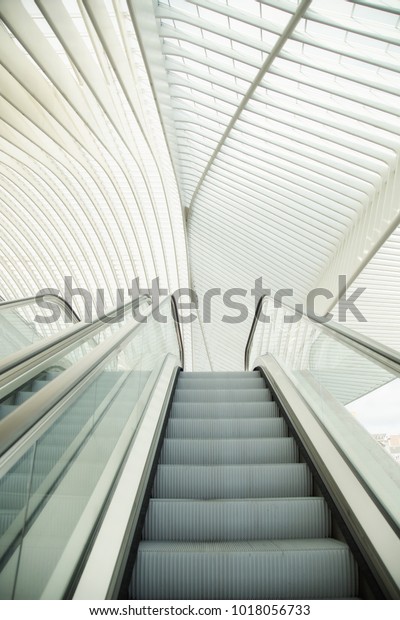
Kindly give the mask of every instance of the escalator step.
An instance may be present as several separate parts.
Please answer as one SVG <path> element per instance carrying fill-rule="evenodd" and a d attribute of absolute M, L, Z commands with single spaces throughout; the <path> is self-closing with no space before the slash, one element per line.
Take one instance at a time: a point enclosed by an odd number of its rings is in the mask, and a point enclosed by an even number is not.
<path fill-rule="evenodd" d="M 33 394 L 32 391 L 28 391 L 22 390 L 16 393 L 15 397 L 15 401 L 14 401 L 16 405 L 19 405 L 25 402 L 30 398 L 31 398 Z"/>
<path fill-rule="evenodd" d="M 23 472 L 8 472 L 5 477 L 1 479 L 0 486 L 0 495 L 5 498 L 8 493 L 20 495 L 27 497 L 29 491 L 29 487 L 31 478 L 30 472 L 25 473 Z"/>
<path fill-rule="evenodd" d="M 7 417 L 16 407 L 16 405 L 10 404 L 3 404 L 5 405 L 0 405 L 0 420 L 1 420 Z"/>
<path fill-rule="evenodd" d="M 179 378 L 161 451 L 131 583 L 133 597 L 138 599 L 173 600 L 242 600 L 355 598 L 358 592 L 357 567 L 347 544 L 331 538 L 331 514 L 323 497 L 313 497 L 313 478 L 308 465 L 299 462 L 299 448 L 291 436 L 286 423 L 259 373 L 181 373 Z"/>
<path fill-rule="evenodd" d="M 14 510 L 18 511 L 25 505 L 27 498 L 27 493 L 23 491 L 19 493 L 16 489 L 13 493 L 13 490 L 8 488 L 7 490 L 3 489 L 2 479 L 0 487 L 0 509 L 9 510 Z"/>
<path fill-rule="evenodd" d="M 159 460 L 159 464 L 216 465 L 251 464 L 286 463 L 296 463 L 298 459 L 298 448 L 293 438 L 281 438 L 253 439 L 215 439 L 211 440 L 203 439 L 184 440 L 174 439 L 165 439 Z"/>
<path fill-rule="evenodd" d="M 43 380 L 35 380 L 32 385 L 32 391 L 35 392 L 39 391 L 40 390 L 44 387 L 49 384 L 49 381 Z"/>
<path fill-rule="evenodd" d="M 1 509 L 0 507 L 0 535 L 2 535 L 9 527 L 15 519 L 17 515 L 18 515 L 20 511 L 16 509 L 14 510 L 8 508 L 6 509 Z"/>
<path fill-rule="evenodd" d="M 68 447 L 81 430 L 81 425 L 73 424 L 68 425 L 64 423 L 58 424 L 50 428 L 48 432 L 38 441 L 38 448 L 42 449 L 43 447 L 50 446 L 59 446 L 64 449 Z"/>
<path fill-rule="evenodd" d="M 46 382 L 50 382 L 52 380 L 57 378 L 62 374 L 63 370 L 60 369 L 59 371 L 46 371 L 44 374 L 44 380 L 46 380 Z"/>
<path fill-rule="evenodd" d="M 253 402 L 249 403 L 231 402 L 227 403 L 223 402 L 214 403 L 206 402 L 174 402 L 171 409 L 171 418 L 211 418 L 215 419 L 232 418 L 255 418 L 276 417 L 280 414 L 275 402 L 266 402 Z"/>
<path fill-rule="evenodd" d="M 179 389 L 179 386 L 174 393 L 174 403 L 185 402 L 197 402 L 202 403 L 211 402 L 215 402 L 227 404 L 232 403 L 246 403 L 271 401 L 271 395 L 268 389 L 255 388 L 247 389 Z"/>
<path fill-rule="evenodd" d="M 179 379 L 210 379 L 208 378 L 214 379 L 235 378 L 233 379 L 260 377 L 261 375 L 259 371 L 242 371 L 234 372 L 224 371 L 216 372 L 212 371 L 204 372 L 186 372 L 184 371 L 179 374 Z"/>
<path fill-rule="evenodd" d="M 42 446 L 37 451 L 35 457 L 34 467 L 33 469 L 34 473 L 44 478 L 57 464 L 62 464 L 65 468 L 71 459 L 64 456 L 66 447 L 59 445 L 45 445 L 47 446 Z"/>
<path fill-rule="evenodd" d="M 330 514 L 326 503 L 323 498 L 309 497 L 307 498 L 235 500 L 217 500 L 213 501 L 154 499 L 150 501 L 143 532 L 143 540 L 163 540 L 201 542 L 273 539 L 321 538 L 330 536 Z"/>
<path fill-rule="evenodd" d="M 226 419 L 185 419 L 173 418 L 169 420 L 166 432 L 166 437 L 176 439 L 189 439 L 248 438 L 273 437 L 284 437 L 288 435 L 288 431 L 287 426 L 283 418 L 274 418 L 266 419 L 256 418 L 234 419 L 230 418 Z"/>
<path fill-rule="evenodd" d="M 310 471 L 305 464 L 258 465 L 205 466 L 187 465 L 159 465 L 156 474 L 153 489 L 153 497 L 159 498 L 194 499 L 219 499 L 254 498 L 287 497 L 305 497 L 311 494 L 312 483 Z"/>
<path fill-rule="evenodd" d="M 178 389 L 200 389 L 204 390 L 223 389 L 265 389 L 265 383 L 263 379 L 255 377 L 243 378 L 198 378 L 194 379 L 190 378 L 179 378 L 177 386 Z"/>
<path fill-rule="evenodd" d="M 355 564 L 348 547 L 344 543 L 331 539 L 298 539 L 294 540 L 219 542 L 215 543 L 199 543 L 144 541 L 140 543 L 135 567 L 132 578 L 132 590 L 134 598 L 140 599 L 199 600 L 219 600 L 318 599 L 349 598 L 357 594 L 357 577 Z"/>

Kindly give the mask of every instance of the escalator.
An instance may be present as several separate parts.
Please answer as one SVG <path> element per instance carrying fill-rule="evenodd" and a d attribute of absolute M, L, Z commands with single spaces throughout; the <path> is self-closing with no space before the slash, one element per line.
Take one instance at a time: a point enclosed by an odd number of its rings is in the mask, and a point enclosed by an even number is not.
<path fill-rule="evenodd" d="M 0 539 L 4 543 L 0 545 L 1 569 L 3 583 L 13 576 L 15 564 L 22 561 L 17 586 L 13 593 L 16 598 L 35 598 L 38 592 L 45 588 L 51 568 L 56 566 L 60 549 L 64 548 L 74 531 L 77 516 L 84 507 L 88 488 L 101 478 L 104 459 L 110 457 L 127 422 L 128 408 L 120 407 L 123 400 L 128 401 L 140 382 L 147 380 L 143 374 L 107 370 L 100 373 L 90 385 L 59 418 L 55 420 L 36 442 L 0 481 Z M 40 554 L 35 553 L 39 541 L 43 541 Z M 24 541 L 21 547 L 21 533 L 25 528 Z M 26 494 L 29 483 L 29 502 Z M 118 393 L 118 402 L 114 399 Z"/>
<path fill-rule="evenodd" d="M 76 321 L 73 326 L 67 327 L 63 322 L 62 327 L 57 326 L 57 332 L 50 335 L 45 332 L 38 341 L 31 342 L 32 338 L 28 338 L 28 346 L 15 350 L 9 355 L 0 355 L 0 454 L 10 447 L 16 436 L 12 429 L 16 424 L 17 417 L 25 417 L 28 421 L 23 430 L 27 430 L 39 418 L 33 414 L 39 404 L 37 399 L 30 400 L 54 380 L 59 379 L 64 371 L 75 365 L 89 353 L 131 320 L 140 307 L 148 304 L 148 296 L 143 296 L 115 308 L 112 312 L 100 316 L 90 323 L 80 322 L 68 305 L 67 319 Z M 66 304 L 62 299 L 54 296 L 43 296 L 43 299 L 31 298 L 0 304 L 0 318 L 14 314 L 21 320 L 17 310 L 26 312 L 28 307 L 31 315 L 37 312 L 37 303 L 49 303 Z M 9 417 L 13 412 L 17 412 L 13 419 Z M 11 428 L 11 440 L 7 440 Z M 20 409 L 22 404 L 26 405 L 24 409 Z M 33 331 L 32 323 L 28 328 Z"/>
<path fill-rule="evenodd" d="M 33 297 L 0 302 L 0 339 L 1 343 L 0 360 L 34 343 L 42 341 L 74 324 L 79 323 L 80 319 L 68 302 L 57 295 L 51 294 L 39 294 Z M 43 310 L 53 309 L 53 320 L 48 320 L 43 314 Z"/>
<path fill-rule="evenodd" d="M 313 477 L 307 464 L 300 462 L 298 447 L 259 372 L 237 373 L 183 373 L 179 377 L 152 491 L 132 579 L 132 595 L 138 599 L 244 599 L 325 599 L 358 597 L 358 569 L 347 544 L 332 538 L 331 515 L 325 499 L 314 495 Z"/>
<path fill-rule="evenodd" d="M 184 371 L 183 344 L 173 299 L 167 298 L 160 306 L 168 319 L 164 324 L 155 319 L 147 303 L 146 322 L 126 321 L 61 372 L 56 363 L 58 356 L 30 362 L 28 382 L 25 362 L 15 374 L 0 429 L 14 427 L 9 439 L 0 438 L 0 599 L 108 599 L 125 598 L 162 600 L 229 599 L 341 599 L 400 598 L 398 504 L 399 475 L 388 457 L 344 412 L 344 408 L 328 400 L 321 386 L 318 396 L 327 400 L 320 412 L 310 396 L 313 385 L 303 366 L 294 377 L 274 357 L 259 357 L 252 372 L 217 372 L 201 373 Z M 341 445 L 317 415 L 327 411 L 344 438 Z M 357 467 L 367 454 L 367 473 Z M 354 455 L 348 458 L 346 440 L 351 442 Z M 304 397 L 296 381 L 308 387 Z M 373 488 L 373 476 L 380 482 Z"/>
<path fill-rule="evenodd" d="M 3 382 L 2 392 L 0 430 L 0 599 L 62 598 L 69 585 L 95 531 L 102 509 L 106 506 L 126 450 L 141 418 L 146 395 L 153 387 L 148 378 L 153 374 L 153 383 L 157 378 L 157 369 L 164 355 L 174 346 L 156 324 L 151 331 L 134 318 L 133 310 L 149 311 L 148 298 L 140 298 L 122 308 L 122 321 L 117 323 L 99 319 L 91 325 L 74 327 L 69 337 L 51 339 L 49 344 L 40 343 L 39 351 L 32 355 L 23 350 L 17 352 L 20 363 L 11 367 L 6 357 L 2 364 L 8 367 L 0 378 Z M 71 563 L 69 545 L 73 547 Z"/>
<path fill-rule="evenodd" d="M 15 410 L 20 405 L 31 397 L 35 393 L 47 385 L 48 383 L 57 378 L 62 370 L 61 368 L 51 368 L 41 372 L 22 386 L 19 390 L 13 391 L 0 402 L 0 420 L 5 418 Z"/>

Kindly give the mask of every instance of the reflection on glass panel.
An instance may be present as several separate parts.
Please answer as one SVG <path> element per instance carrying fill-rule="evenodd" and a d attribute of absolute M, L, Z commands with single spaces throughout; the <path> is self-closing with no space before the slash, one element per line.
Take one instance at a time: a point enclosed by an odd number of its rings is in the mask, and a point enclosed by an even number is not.
<path fill-rule="evenodd" d="M 166 354 L 174 354 L 179 360 L 179 350 L 168 300 L 162 306 L 159 317 L 151 315 L 146 322 L 136 326 L 128 339 L 98 368 L 66 400 L 50 412 L 41 428 L 28 441 L 27 452 L 3 474 L 0 484 L 0 494 L 4 516 L 0 533 L 0 598 L 62 598 L 110 493 L 113 483 L 141 419 L 144 404 L 138 398 L 151 393 Z"/>
<path fill-rule="evenodd" d="M 387 384 L 395 379 L 395 375 L 362 355 L 358 352 L 349 348 L 325 333 L 319 333 L 310 347 L 309 358 L 309 369 L 317 380 L 342 404 L 346 405 L 383 385 Z"/>
<path fill-rule="evenodd" d="M 70 316 L 65 314 L 62 307 L 53 302 L 52 305 L 58 311 L 49 313 L 43 310 L 43 304 L 33 301 L 27 305 L 22 303 L 20 307 L 4 308 L 0 307 L 0 333 L 1 351 L 0 356 L 2 359 L 13 353 L 22 349 L 37 341 L 49 337 L 70 326 L 74 323 Z M 37 319 L 42 319 L 47 316 L 50 316 L 52 320 L 49 322 Z"/>
<path fill-rule="evenodd" d="M 349 411 L 371 434 L 379 444 L 396 462 L 400 464 L 400 418 L 399 413 L 400 391 L 400 380 L 396 378 L 391 381 L 369 392 L 360 398 L 348 403 L 346 406 Z"/>
<path fill-rule="evenodd" d="M 79 340 L 69 344 L 67 340 L 63 349 L 58 355 L 53 355 L 47 365 L 40 364 L 40 372 L 36 371 L 27 382 L 9 392 L 0 401 L 0 421 L 10 415 L 18 406 L 22 404 L 53 380 L 59 377 L 62 372 L 72 366 L 106 340 L 122 327 L 135 318 L 136 314 L 136 309 L 129 304 L 120 310 L 108 313 L 106 317 L 98 322 L 94 329 L 89 333 L 83 332 Z M 144 299 L 137 312 L 143 312 L 149 301 Z"/>
<path fill-rule="evenodd" d="M 268 353 L 276 359 L 299 390 L 329 434 L 346 455 L 395 521 L 400 522 L 398 495 L 400 491 L 400 470 L 397 465 L 400 461 L 400 419 L 399 415 L 400 389 L 400 380 L 397 372 L 348 344 L 331 330 L 300 315 L 285 307 L 275 308 L 272 299 L 266 299 L 262 309 L 261 321 L 257 325 L 250 354 L 250 368 L 254 367 L 257 357 Z"/>
<path fill-rule="evenodd" d="M 0 312 L 0 327 L 1 357 L 3 358 L 31 344 L 35 341 L 40 340 L 41 336 L 37 329 L 36 325 L 28 320 L 15 309 L 11 309 Z"/>
<path fill-rule="evenodd" d="M 388 384 L 396 378 L 395 374 L 351 347 L 346 345 L 327 330 L 306 318 L 295 315 L 291 309 L 283 307 L 276 309 L 271 301 L 263 305 L 263 314 L 270 322 L 260 322 L 254 336 L 251 357 L 251 362 L 260 354 L 269 353 L 295 370 L 304 374 L 307 372 L 341 404 L 346 405 L 383 385 Z"/>

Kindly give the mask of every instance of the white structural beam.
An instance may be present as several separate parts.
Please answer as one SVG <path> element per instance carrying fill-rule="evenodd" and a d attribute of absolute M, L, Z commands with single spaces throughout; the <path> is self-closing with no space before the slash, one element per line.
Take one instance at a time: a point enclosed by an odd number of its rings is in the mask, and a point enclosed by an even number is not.
<path fill-rule="evenodd" d="M 212 154 L 192 195 L 191 204 L 192 205 L 203 182 L 216 157 L 225 143 L 232 129 L 235 125 L 245 107 L 252 97 L 270 67 L 301 19 L 308 6 L 310 5 L 311 0 L 302 0 L 293 16 L 292 16 L 277 42 L 271 50 L 268 56 L 255 77 L 232 117 Z"/>

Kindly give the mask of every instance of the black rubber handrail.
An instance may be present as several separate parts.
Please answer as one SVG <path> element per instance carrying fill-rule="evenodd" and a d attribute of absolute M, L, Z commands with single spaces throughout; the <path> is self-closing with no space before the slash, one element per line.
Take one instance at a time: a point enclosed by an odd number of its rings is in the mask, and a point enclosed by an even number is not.
<path fill-rule="evenodd" d="M 180 358 L 182 369 L 184 369 L 184 347 L 182 335 L 181 331 L 178 311 L 176 299 L 175 299 L 174 295 L 171 295 L 171 303 L 172 315 L 174 320 L 180 354 Z"/>

